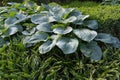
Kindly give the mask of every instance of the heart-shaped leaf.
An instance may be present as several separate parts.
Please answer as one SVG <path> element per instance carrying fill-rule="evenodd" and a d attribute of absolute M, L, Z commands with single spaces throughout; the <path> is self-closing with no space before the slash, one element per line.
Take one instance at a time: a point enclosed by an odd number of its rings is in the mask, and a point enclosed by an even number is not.
<path fill-rule="evenodd" d="M 14 26 L 10 26 L 7 30 L 2 36 L 2 37 L 6 37 L 14 34 L 18 32 L 18 31 L 22 32 L 23 30 L 22 26 L 20 25 L 12 25 Z"/>
<path fill-rule="evenodd" d="M 77 39 L 65 38 L 61 38 L 61 40 L 60 38 L 56 44 L 64 53 L 65 54 L 67 54 L 74 53 L 77 49 L 79 42 Z"/>
<path fill-rule="evenodd" d="M 91 58 L 91 59 L 96 61 L 100 60 L 102 56 L 102 52 L 100 47 L 98 46 L 96 42 L 89 42 L 91 43 L 82 44 L 80 45 L 80 49 L 82 53 L 86 56 Z"/>
<path fill-rule="evenodd" d="M 71 23 L 76 21 L 78 19 L 74 16 L 73 16 L 69 17 L 69 18 L 64 20 L 64 21 L 61 22 L 65 23 Z"/>
<path fill-rule="evenodd" d="M 96 20 L 89 20 L 85 22 L 85 24 L 88 28 L 93 29 L 98 29 L 98 24 Z"/>
<path fill-rule="evenodd" d="M 40 24 L 45 22 L 49 22 L 49 18 L 47 16 L 40 14 L 34 14 L 31 18 L 32 23 L 36 24 Z"/>
<path fill-rule="evenodd" d="M 17 21 L 18 20 L 14 17 L 11 17 L 5 20 L 5 27 L 7 27 L 12 24 L 15 24 L 13 23 Z"/>
<path fill-rule="evenodd" d="M 57 34 L 65 34 L 69 33 L 73 30 L 72 27 L 62 28 L 64 27 L 58 27 L 54 29 L 53 28 L 53 32 Z"/>
<path fill-rule="evenodd" d="M 112 36 L 112 35 L 104 33 L 98 33 L 98 34 L 95 39 L 97 41 L 99 41 L 110 44 L 117 48 L 119 48 L 120 46 L 120 42 L 118 38 Z"/>
<path fill-rule="evenodd" d="M 39 52 L 42 54 L 44 54 L 48 52 L 55 46 L 56 42 L 54 41 L 50 41 L 50 40 L 42 44 L 39 48 Z"/>
<path fill-rule="evenodd" d="M 76 29 L 74 30 L 73 31 L 73 32 L 76 36 L 85 41 L 89 42 L 93 40 L 97 35 L 97 32 L 92 30 L 86 29 Z"/>
<path fill-rule="evenodd" d="M 51 26 L 53 26 L 49 23 L 45 22 L 40 24 L 36 27 L 37 29 L 37 30 L 45 32 L 52 32 Z"/>
<path fill-rule="evenodd" d="M 30 37 L 29 42 L 30 43 L 36 43 L 42 41 L 46 41 L 49 35 L 47 33 L 41 32 L 37 31 L 39 32 L 37 32 L 33 35 Z"/>

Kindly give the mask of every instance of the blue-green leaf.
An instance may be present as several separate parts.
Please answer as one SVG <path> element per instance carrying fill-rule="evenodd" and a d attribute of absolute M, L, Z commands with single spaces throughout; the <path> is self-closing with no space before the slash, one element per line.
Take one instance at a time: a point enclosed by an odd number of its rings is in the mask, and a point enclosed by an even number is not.
<path fill-rule="evenodd" d="M 7 27 L 17 21 L 18 20 L 14 17 L 11 17 L 5 20 L 5 27 Z"/>
<path fill-rule="evenodd" d="M 71 23 L 76 21 L 78 19 L 74 16 L 72 16 L 68 18 L 61 22 L 66 23 Z"/>
<path fill-rule="evenodd" d="M 98 24 L 96 20 L 90 20 L 86 21 L 85 25 L 89 28 L 92 29 L 98 29 Z"/>
<path fill-rule="evenodd" d="M 112 35 L 104 33 L 98 33 L 98 34 L 95 39 L 97 41 L 99 41 L 110 44 L 117 48 L 119 48 L 120 46 L 120 42 L 118 38 L 112 36 Z"/>
<path fill-rule="evenodd" d="M 50 41 L 50 40 L 42 44 L 39 48 L 39 52 L 42 54 L 44 54 L 48 52 L 55 46 L 56 42 L 54 41 Z"/>
<path fill-rule="evenodd" d="M 58 27 L 54 29 L 53 28 L 53 32 L 57 34 L 65 34 L 69 33 L 73 30 L 72 27 L 62 28 L 64 27 Z"/>
<path fill-rule="evenodd" d="M 32 29 L 28 32 L 27 30 L 23 31 L 22 34 L 28 36 L 28 35 L 32 35 L 34 32 L 35 34 L 36 28 L 34 28 Z"/>
<path fill-rule="evenodd" d="M 61 38 L 61 40 L 60 38 L 56 44 L 63 52 L 65 54 L 67 54 L 74 53 L 77 49 L 79 42 L 77 39 L 65 38 Z"/>
<path fill-rule="evenodd" d="M 90 42 L 91 41 L 97 36 L 97 32 L 92 30 L 86 29 L 76 29 L 72 31 L 74 32 L 73 33 L 78 37 L 84 41 Z"/>
<path fill-rule="evenodd" d="M 37 30 L 45 32 L 52 32 L 51 26 L 53 26 L 49 23 L 45 22 L 40 24 L 36 27 L 37 29 Z"/>
<path fill-rule="evenodd" d="M 102 56 L 102 52 L 101 49 L 96 42 L 89 42 L 91 43 L 82 44 L 80 45 L 80 49 L 82 53 L 86 56 L 91 58 L 91 60 L 95 60 L 96 61 L 100 60 Z"/>
<path fill-rule="evenodd" d="M 14 26 L 9 26 L 7 30 L 2 36 L 5 37 L 12 35 L 18 32 L 18 31 L 22 32 L 23 30 L 22 26 L 20 25 L 12 25 Z"/>
<path fill-rule="evenodd" d="M 47 33 L 41 32 L 37 31 L 39 32 L 37 32 L 33 35 L 30 37 L 29 42 L 30 43 L 36 43 L 42 41 L 46 41 L 49 35 Z"/>
<path fill-rule="evenodd" d="M 31 18 L 32 23 L 36 24 L 40 24 L 44 22 L 49 22 L 49 18 L 47 16 L 40 14 L 34 14 Z"/>

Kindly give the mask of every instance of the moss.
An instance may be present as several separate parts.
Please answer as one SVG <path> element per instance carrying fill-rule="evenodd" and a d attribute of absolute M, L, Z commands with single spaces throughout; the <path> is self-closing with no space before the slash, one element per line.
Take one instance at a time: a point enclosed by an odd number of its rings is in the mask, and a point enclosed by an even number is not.
<path fill-rule="evenodd" d="M 120 37 L 119 35 L 120 35 L 120 5 L 113 5 L 115 6 L 107 5 L 102 5 L 99 3 L 87 1 L 87 2 L 74 1 L 68 4 L 63 4 L 64 7 L 74 7 L 76 8 L 84 14 L 89 14 L 91 19 L 96 19 L 99 23 L 99 31 L 102 32 L 100 31 L 104 32 L 108 32 L 111 33 L 116 36 L 119 36 L 119 39 Z"/>

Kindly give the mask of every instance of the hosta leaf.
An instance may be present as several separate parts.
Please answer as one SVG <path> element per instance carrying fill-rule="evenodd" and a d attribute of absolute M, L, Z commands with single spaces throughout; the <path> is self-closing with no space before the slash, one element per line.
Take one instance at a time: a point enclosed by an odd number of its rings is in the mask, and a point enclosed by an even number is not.
<path fill-rule="evenodd" d="M 60 27 L 53 29 L 53 32 L 57 34 L 67 34 L 71 32 L 73 30 L 72 27 L 62 28 L 64 27 Z"/>
<path fill-rule="evenodd" d="M 18 20 L 14 17 L 11 17 L 5 20 L 5 25 L 6 27 L 12 24 Z"/>
<path fill-rule="evenodd" d="M 88 22 L 87 20 L 85 24 L 88 28 L 93 29 L 98 29 L 98 24 L 96 20 L 89 20 Z"/>
<path fill-rule="evenodd" d="M 45 32 L 52 32 L 51 26 L 53 26 L 49 23 L 46 22 L 44 23 L 39 24 L 36 28 L 37 28 L 37 30 Z"/>
<path fill-rule="evenodd" d="M 7 30 L 2 36 L 4 37 L 12 35 L 19 31 L 22 32 L 23 30 L 22 26 L 20 25 L 12 25 L 14 26 L 9 26 Z"/>
<path fill-rule="evenodd" d="M 100 41 L 106 43 L 112 44 L 113 46 L 117 48 L 120 47 L 120 42 L 118 38 L 112 36 L 112 35 L 104 33 L 98 33 L 98 34 L 95 39 L 96 41 Z"/>
<path fill-rule="evenodd" d="M 80 49 L 82 53 L 86 56 L 91 58 L 91 59 L 96 61 L 100 60 L 102 56 L 102 52 L 100 47 L 98 46 L 96 42 L 89 42 L 91 43 L 81 44 Z"/>
<path fill-rule="evenodd" d="M 84 41 L 90 42 L 91 41 L 97 36 L 97 32 L 92 30 L 86 29 L 76 29 L 72 31 L 74 32 L 73 33 L 78 37 Z"/>
<path fill-rule="evenodd" d="M 39 32 L 37 32 L 33 35 L 30 37 L 29 42 L 30 43 L 36 43 L 42 41 L 46 41 L 49 35 L 47 33 L 41 32 L 37 31 Z"/>
<path fill-rule="evenodd" d="M 39 48 L 39 52 L 42 54 L 44 54 L 48 52 L 55 46 L 56 42 L 54 41 L 50 41 L 50 40 L 42 44 Z"/>
<path fill-rule="evenodd" d="M 16 16 L 19 20 L 23 19 L 27 17 L 27 15 L 22 14 L 18 13 L 20 14 L 16 14 Z"/>
<path fill-rule="evenodd" d="M 34 28 L 29 31 L 29 32 L 26 30 L 21 33 L 24 35 L 28 35 L 26 36 L 31 35 L 34 33 L 35 33 L 36 29 L 36 28 Z"/>
<path fill-rule="evenodd" d="M 65 38 L 61 38 L 61 40 L 60 38 L 56 44 L 64 53 L 65 54 L 67 54 L 74 53 L 77 49 L 79 42 L 77 39 Z"/>
<path fill-rule="evenodd" d="M 69 18 L 64 20 L 64 21 L 61 22 L 65 23 L 71 23 L 76 21 L 78 19 L 74 16 L 73 16 L 69 17 Z"/>
<path fill-rule="evenodd" d="M 31 18 L 32 23 L 36 24 L 40 24 L 44 22 L 49 22 L 49 18 L 47 16 L 40 14 L 34 14 Z"/>
<path fill-rule="evenodd" d="M 88 19 L 89 15 L 81 15 L 77 16 L 77 19 L 81 21 L 84 21 L 87 17 Z"/>
<path fill-rule="evenodd" d="M 98 33 L 98 34 L 95 39 L 97 41 L 99 41 L 107 43 L 113 43 L 112 37 L 113 38 L 110 34 L 102 33 Z"/>

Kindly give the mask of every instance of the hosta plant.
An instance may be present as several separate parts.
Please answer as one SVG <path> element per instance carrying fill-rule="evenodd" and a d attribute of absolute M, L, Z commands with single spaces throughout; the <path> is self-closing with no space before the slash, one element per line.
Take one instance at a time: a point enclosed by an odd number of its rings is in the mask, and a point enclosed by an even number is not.
<path fill-rule="evenodd" d="M 30 3 L 26 3 L 26 5 L 20 5 L 16 7 L 18 8 L 9 7 L 8 10 L 13 10 L 16 12 L 11 16 L 9 17 L 4 19 L 0 22 L 3 25 L 0 27 L 0 31 L 1 35 L 0 38 L 1 42 L 0 43 L 0 47 L 4 46 L 5 45 L 11 40 L 8 39 L 14 37 L 18 34 L 23 36 L 23 44 L 27 47 L 37 46 L 40 54 L 44 54 L 49 52 L 56 47 L 57 47 L 65 54 L 69 54 L 74 53 L 78 51 L 84 54 L 85 56 L 90 57 L 91 60 L 93 60 L 97 61 L 101 59 L 102 55 L 102 51 L 97 42 L 102 42 L 107 43 L 111 45 L 116 48 L 119 48 L 120 46 L 120 42 L 118 38 L 112 36 L 112 35 L 104 33 L 97 33 L 98 25 L 97 21 L 95 20 L 89 20 L 89 15 L 83 15 L 82 12 L 80 12 L 73 8 L 64 8 L 60 6 L 55 4 L 51 4 L 47 5 L 43 4 L 40 6 L 38 6 L 34 4 Z M 16 3 L 11 3 L 12 7 L 13 6 L 19 5 Z M 34 9 L 28 9 L 28 6 L 29 7 L 34 7 Z M 4 18 L 4 15 L 0 17 L 3 18 Z M 7 12 L 2 13 L 3 14 Z M 28 10 L 26 11 L 27 8 Z"/>

